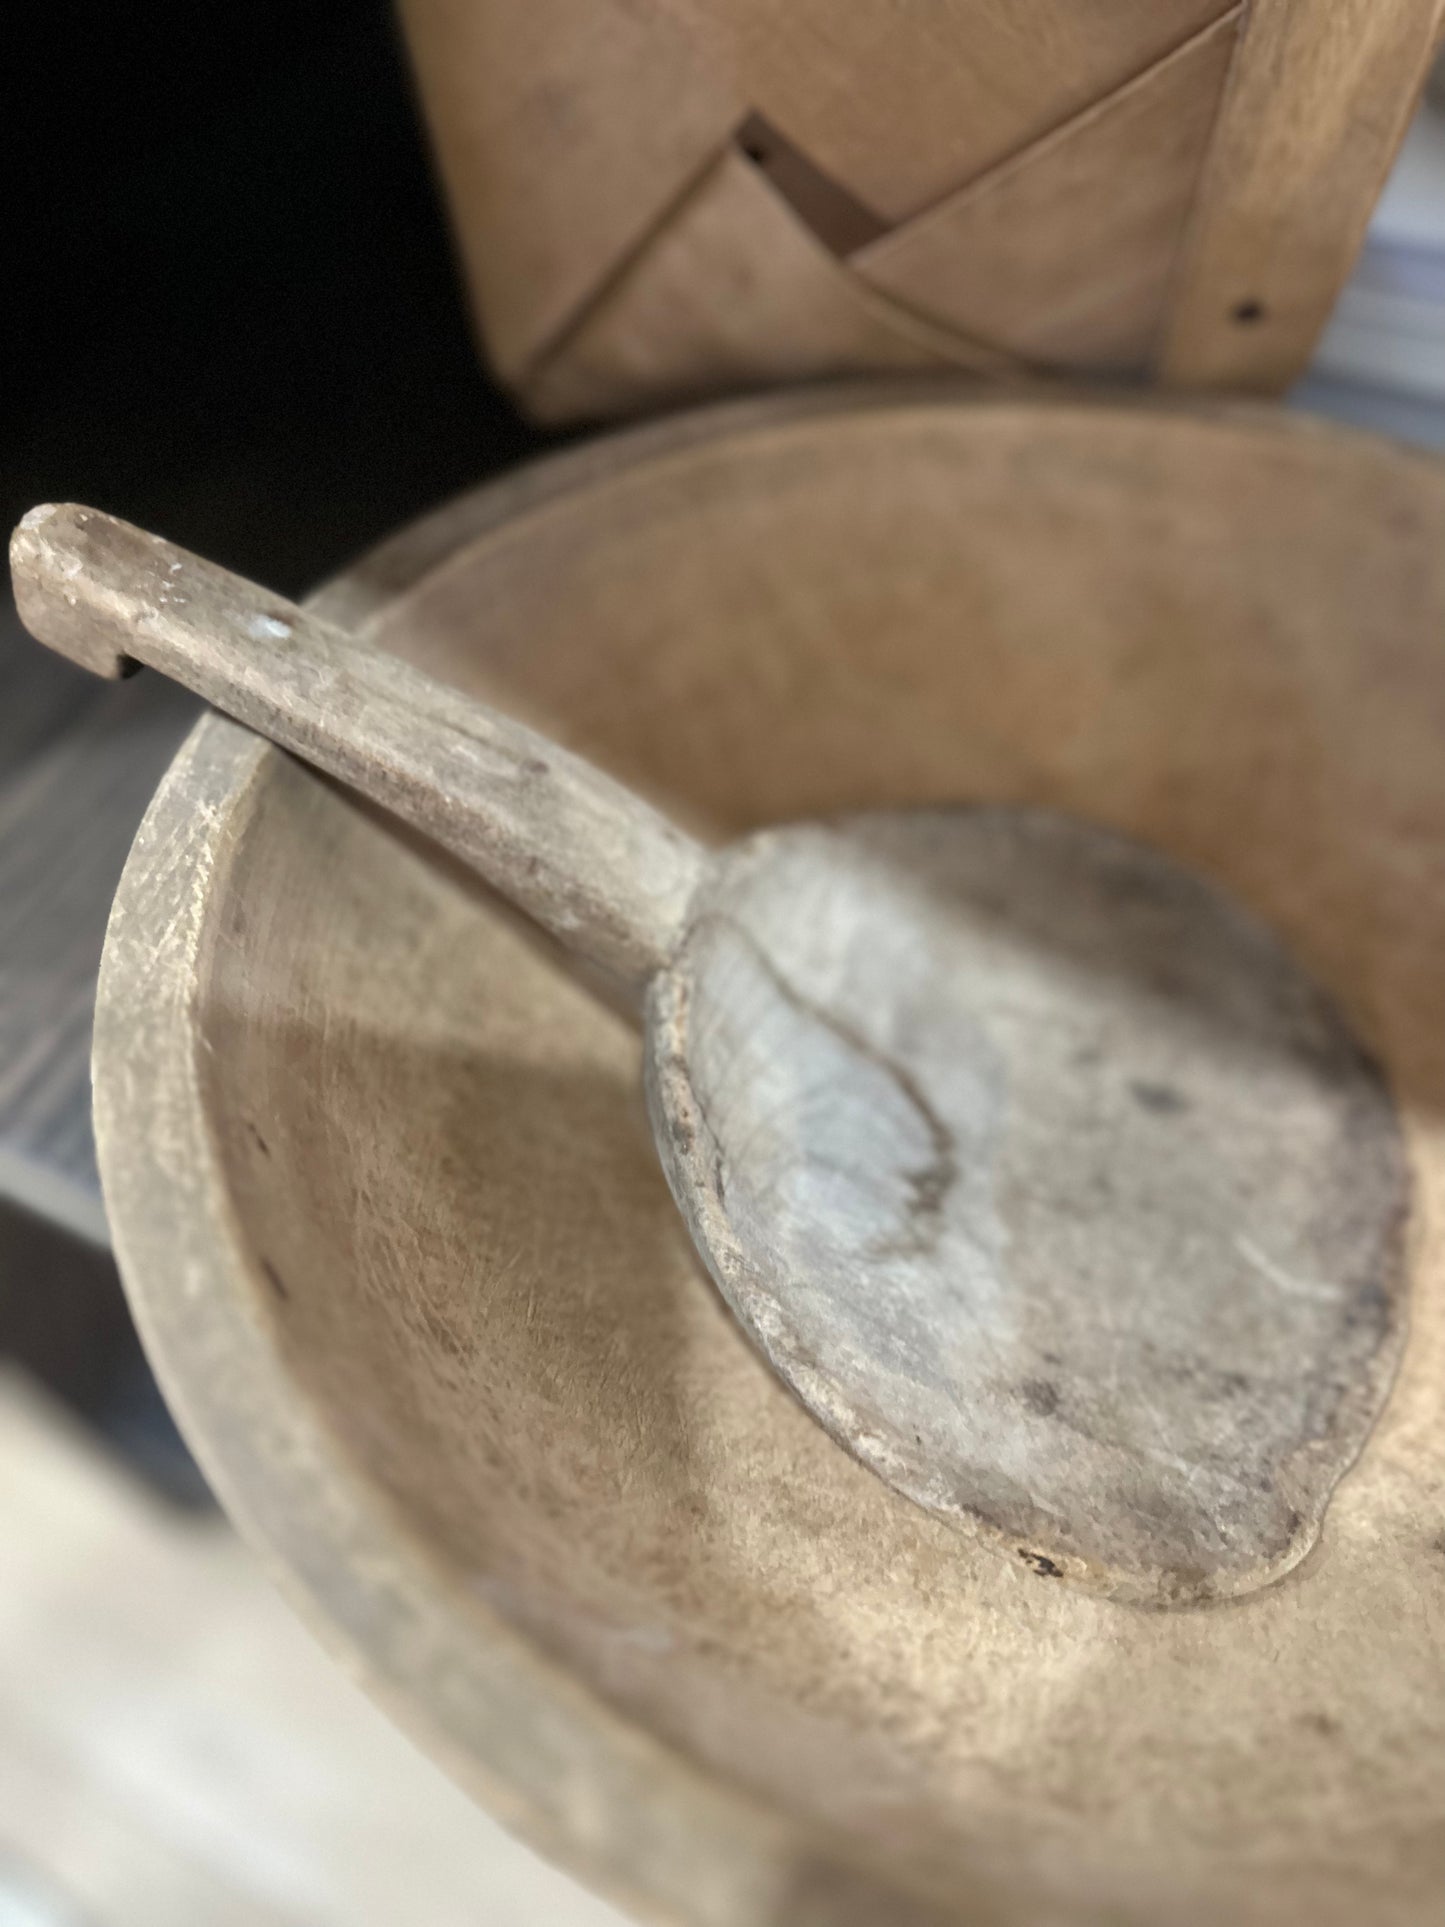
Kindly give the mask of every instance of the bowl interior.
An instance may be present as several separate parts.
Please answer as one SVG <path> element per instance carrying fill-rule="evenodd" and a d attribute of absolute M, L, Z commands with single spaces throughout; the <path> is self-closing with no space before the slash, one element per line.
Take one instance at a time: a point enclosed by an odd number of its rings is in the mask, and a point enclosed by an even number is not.
<path fill-rule="evenodd" d="M 1192 863 L 1264 915 L 1329 987 L 1386 1066 L 1409 1133 L 1415 1188 L 1409 1348 L 1388 1412 L 1334 1500 L 1319 1549 L 1287 1580 L 1230 1607 L 1153 1615 L 1067 1590 L 926 1518 L 850 1460 L 809 1421 L 749 1349 L 696 1264 L 657 1167 L 639 1097 L 637 1038 L 481 890 L 276 753 L 254 752 L 216 783 L 184 1030 L 254 1333 L 373 1511 L 352 1571 L 309 1577 L 363 1646 L 368 1556 L 422 1570 L 462 1655 L 499 1622 L 667 1752 L 899 1891 L 888 1919 L 1119 1920 L 1420 1918 L 1444 1876 L 1445 1289 L 1440 1242 L 1445 1078 L 1445 481 L 1427 461 L 1265 415 L 1205 417 L 1000 400 L 755 412 L 535 498 L 450 550 L 369 619 L 376 640 L 551 727 L 706 830 L 729 834 L 777 818 L 891 803 L 1021 800 L 1081 812 Z M 261 1449 L 189 1400 L 193 1431 L 231 1489 L 245 1488 Z M 756 1918 L 848 1918 L 850 1881 L 823 1876 Z M 167 1369 L 165 1289 L 126 1269 Z M 444 1678 L 414 1718 L 446 1725 Z M 504 1780 L 495 1734 L 476 1743 Z"/>

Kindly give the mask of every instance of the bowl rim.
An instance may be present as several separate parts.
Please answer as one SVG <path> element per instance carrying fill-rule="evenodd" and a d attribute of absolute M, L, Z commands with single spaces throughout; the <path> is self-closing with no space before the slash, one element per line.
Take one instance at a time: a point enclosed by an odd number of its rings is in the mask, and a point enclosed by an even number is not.
<path fill-rule="evenodd" d="M 205 715 L 179 749 L 140 826 L 113 904 L 99 981 L 92 1065 L 98 1159 L 115 1254 L 145 1348 L 188 1442 L 230 1516 L 318 1639 L 430 1755 L 512 1830 L 634 1916 L 697 1926 L 783 1921 L 774 1908 L 800 1864 L 861 1867 L 858 1847 L 779 1810 L 630 1721 L 477 1597 L 452 1611 L 422 1544 L 312 1410 L 276 1347 L 259 1268 L 249 1261 L 203 1098 L 197 1004 L 215 892 L 278 751 L 222 717 Z M 712 406 L 554 452 L 457 497 L 403 528 L 309 598 L 309 606 L 363 634 L 413 589 L 500 527 L 638 468 L 712 444 L 851 413 L 920 408 L 1074 416 L 1085 408 L 1346 444 L 1441 473 L 1439 459 L 1368 434 L 1250 401 L 1184 401 L 1018 386 L 992 388 L 937 380 L 848 382 Z"/>

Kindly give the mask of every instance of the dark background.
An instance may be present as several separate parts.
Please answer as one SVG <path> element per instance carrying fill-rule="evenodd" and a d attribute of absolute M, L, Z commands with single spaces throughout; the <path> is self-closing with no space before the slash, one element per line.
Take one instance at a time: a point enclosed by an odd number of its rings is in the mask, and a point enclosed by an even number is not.
<path fill-rule="evenodd" d="M 9 337 L 0 459 L 6 526 L 38 499 L 81 499 L 134 520 L 294 595 L 433 501 L 540 444 L 484 379 L 469 329 L 396 27 L 384 0 L 149 0 L 135 7 L 52 0 L 10 17 L 1 108 L 12 153 L 4 328 Z"/>

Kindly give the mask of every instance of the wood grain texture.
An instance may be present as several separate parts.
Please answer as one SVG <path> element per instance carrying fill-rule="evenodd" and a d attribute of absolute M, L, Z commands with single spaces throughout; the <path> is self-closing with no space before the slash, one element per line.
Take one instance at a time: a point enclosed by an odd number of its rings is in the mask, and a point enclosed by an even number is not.
<path fill-rule="evenodd" d="M 0 1613 L 0 1917 L 18 1927 L 321 1927 L 393 1927 L 401 1919 L 424 1919 L 430 1927 L 538 1927 L 622 1927 L 621 1918 L 509 1841 L 371 1708 L 297 1625 L 244 1548 L 216 1520 L 197 1521 L 156 1503 L 86 1439 L 19 1372 L 0 1366 L 0 1517 L 6 1543 Z"/>
<path fill-rule="evenodd" d="M 670 955 L 702 863 L 702 853 L 649 805 L 559 745 L 413 668 L 214 564 L 97 510 L 48 504 L 28 512 L 14 532 L 10 552 L 17 607 L 33 635 L 103 676 L 142 664 L 152 667 L 387 811 L 460 860 L 587 961 L 635 989 Z"/>
<path fill-rule="evenodd" d="M 1388 1097 L 1329 1008 L 1270 941 L 1185 873 L 1086 824 L 1016 812 L 900 812 L 827 828 L 780 830 L 710 853 L 562 747 L 240 578 L 95 510 L 48 506 L 27 513 L 11 544 L 18 608 L 35 635 L 102 673 L 147 662 L 422 833 L 597 968 L 645 996 L 644 1074 L 659 1152 L 681 1212 L 719 1287 L 765 1356 L 830 1434 L 904 1494 L 1050 1575 L 1153 1606 L 1234 1595 L 1277 1577 L 1312 1545 L 1330 1495 L 1376 1417 L 1396 1357 L 1404 1169 Z"/>
<path fill-rule="evenodd" d="M 1376 1419 L 1398 1356 L 1407 1186 L 1398 1130 L 1386 1090 L 1331 1006 L 1263 927 L 1162 856 L 1067 817 L 1000 808 L 883 812 L 763 833 L 718 855 L 701 884 L 676 961 L 652 983 L 645 1059 L 651 1112 L 672 1190 L 719 1287 L 761 1349 L 831 1435 L 907 1496 L 1039 1573 L 1153 1607 L 1235 1596 L 1277 1577 L 1311 1548 L 1328 1498 Z"/>
<path fill-rule="evenodd" d="M 1282 389 L 1303 369 L 1353 262 L 1371 212 L 1422 88 L 1445 18 L 1439 0 L 1250 0 L 1237 57 L 1191 221 L 1157 365 L 1158 378 L 1172 386 L 1271 392 Z"/>
<path fill-rule="evenodd" d="M 1245 9 L 1215 0 L 1047 0 L 914 3 L 740 0 L 549 0 L 413 0 L 403 9 L 479 315 L 498 369 L 529 409 L 549 419 L 627 412 L 762 383 L 953 364 L 1007 374 L 1020 357 L 1111 377 L 1123 372 L 1171 385 L 1276 389 L 1301 372 L 1346 273 L 1425 74 L 1441 23 L 1440 0 L 1261 0 Z M 1248 18 L 1217 123 L 1226 17 Z M 767 201 L 736 168 L 766 129 Z"/>
<path fill-rule="evenodd" d="M 651 232 L 709 159 L 720 150 L 747 107 L 653 0 L 485 0 L 402 0 L 401 11 L 444 183 L 458 216 L 456 230 L 490 355 L 503 378 L 516 379 Z"/>
<path fill-rule="evenodd" d="M 244 732 L 210 720 L 190 742 L 145 826 L 117 905 L 102 987 L 96 1065 L 103 1159 L 124 1274 L 166 1383 L 218 1487 L 324 1631 L 423 1740 L 515 1824 L 644 1912 L 708 1927 L 1019 1927 L 1036 1922 L 1434 1927 L 1441 1882 L 1445 1453 L 1445 916 L 1437 883 L 1445 830 L 1445 471 L 1426 457 L 1265 412 L 1172 413 L 917 393 L 800 397 L 650 429 L 517 479 L 448 522 L 457 548 L 408 584 L 403 542 L 385 563 L 390 602 L 349 599 L 367 634 L 517 712 L 555 716 L 571 741 L 721 837 L 798 814 L 987 799 L 1072 810 L 1145 840 L 1224 887 L 1277 930 L 1382 1062 L 1403 1119 L 1414 1182 L 1409 1339 L 1389 1407 L 1334 1501 L 1320 1550 L 1279 1584 L 1221 1610 L 1152 1615 L 1061 1587 L 930 1520 L 836 1450 L 758 1361 L 692 1260 L 636 1104 L 637 1040 L 479 895 Z"/>
<path fill-rule="evenodd" d="M 1176 252 L 1212 130 L 1235 42 L 1238 9 L 1026 151 L 854 255 L 851 264 L 867 282 L 943 325 L 952 326 L 1030 360 L 1097 372 L 1144 373 L 1162 321 Z"/>
<path fill-rule="evenodd" d="M 692 401 L 732 389 L 817 379 L 853 372 L 943 371 L 951 368 L 1002 375 L 1020 368 L 1008 355 L 924 320 L 866 286 L 800 221 L 760 170 L 731 149 L 720 158 L 645 251 L 637 256 L 529 377 L 529 404 L 545 420 L 624 413 L 655 401 Z"/>
<path fill-rule="evenodd" d="M 877 214 L 890 222 L 904 221 L 1047 133 L 1143 70 L 1228 8 L 1218 0 L 1115 0 L 1108 5 L 1059 4 L 1059 0 L 987 0 L 901 8 L 867 3 L 841 10 L 827 0 L 797 0 L 785 9 L 763 0 L 663 0 L 664 5 L 732 88 Z"/>

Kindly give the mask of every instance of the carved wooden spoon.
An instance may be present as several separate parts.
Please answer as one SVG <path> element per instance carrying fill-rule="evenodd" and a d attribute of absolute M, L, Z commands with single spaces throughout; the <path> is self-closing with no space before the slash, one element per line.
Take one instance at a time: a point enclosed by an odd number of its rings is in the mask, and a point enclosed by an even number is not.
<path fill-rule="evenodd" d="M 1258 1585 L 1299 1559 L 1380 1405 L 1395 1357 L 1405 1166 L 1384 1086 L 1327 1001 L 1253 918 L 1159 855 L 1080 822 L 1019 809 L 915 809 L 767 830 L 723 850 L 704 850 L 646 803 L 565 749 L 235 576 L 95 511 L 48 506 L 25 517 L 11 549 L 20 612 L 36 636 L 105 676 L 147 662 L 426 833 L 569 946 L 640 994 L 649 1115 L 667 1180 L 719 1290 L 777 1371 L 834 1437 L 913 1501 L 994 1539 L 1034 1571 L 1149 1604 L 1199 1600 Z"/>

